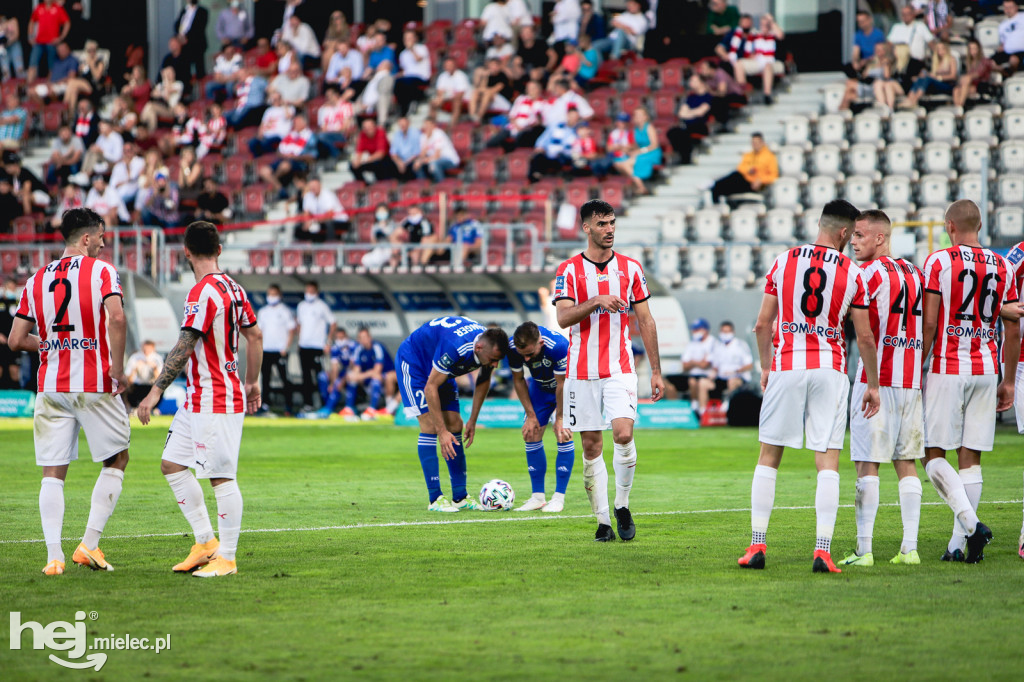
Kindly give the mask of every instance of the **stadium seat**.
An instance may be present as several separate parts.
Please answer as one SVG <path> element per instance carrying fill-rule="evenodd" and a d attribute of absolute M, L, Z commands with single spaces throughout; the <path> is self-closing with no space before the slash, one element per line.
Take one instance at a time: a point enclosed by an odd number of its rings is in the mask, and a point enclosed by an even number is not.
<path fill-rule="evenodd" d="M 259 249 L 249 251 L 249 263 L 251 268 L 257 272 L 265 272 L 269 269 L 271 261 L 271 253 L 269 250 Z"/>
<path fill-rule="evenodd" d="M 919 123 L 917 115 L 911 112 L 898 112 L 891 115 L 889 127 L 889 141 L 894 143 L 899 142 L 904 142 L 912 145 L 916 148 L 921 146 Z"/>
<path fill-rule="evenodd" d="M 934 111 L 926 116 L 925 126 L 927 138 L 930 142 L 947 142 L 953 144 L 959 144 L 957 121 L 956 115 L 952 112 L 947 110 Z"/>
<path fill-rule="evenodd" d="M 804 180 L 806 175 L 805 160 L 805 152 L 803 146 L 793 145 L 787 145 L 780 148 L 777 153 L 777 159 L 780 175 L 800 178 Z"/>
<path fill-rule="evenodd" d="M 247 164 L 246 160 L 237 156 L 231 156 L 226 159 L 223 165 L 224 173 L 224 182 L 230 189 L 238 189 L 244 186 L 247 181 L 246 172 Z"/>
<path fill-rule="evenodd" d="M 693 236 L 693 240 L 697 242 L 710 243 L 718 243 L 722 242 L 721 229 L 722 225 L 721 221 L 722 215 L 717 209 L 712 208 L 699 210 L 694 214 L 692 224 Z"/>
<path fill-rule="evenodd" d="M 659 70 L 660 82 L 660 91 L 674 93 L 682 90 L 684 85 L 684 70 L 686 60 L 677 60 L 673 59 L 660 66 Z"/>
<path fill-rule="evenodd" d="M 640 63 L 635 63 L 627 68 L 626 77 L 627 87 L 632 90 L 645 91 L 650 88 L 650 69 L 646 64 Z"/>
<path fill-rule="evenodd" d="M 755 242 L 759 240 L 758 232 L 759 230 L 759 216 L 757 211 L 749 208 L 738 208 L 729 215 L 729 228 L 731 240 L 735 242 Z"/>
<path fill-rule="evenodd" d="M 982 202 L 982 176 L 979 174 L 970 173 L 960 175 L 957 181 L 958 187 L 958 198 L 965 198 L 973 201 L 980 206 Z"/>
<path fill-rule="evenodd" d="M 664 118 L 669 119 L 676 117 L 677 113 L 677 102 L 676 95 L 671 92 L 658 92 L 653 96 L 654 104 L 654 114 L 656 119 Z"/>
<path fill-rule="evenodd" d="M 21 241 L 29 241 L 36 231 L 35 219 L 30 215 L 26 215 L 17 217 L 11 221 L 11 226 L 14 236 Z"/>
<path fill-rule="evenodd" d="M 975 141 L 970 141 L 961 146 L 960 151 L 960 172 L 978 173 L 982 173 L 984 168 L 987 168 L 990 175 L 994 173 L 991 167 L 991 152 L 990 147 L 986 143 Z"/>
<path fill-rule="evenodd" d="M 998 195 L 1000 203 L 1006 205 L 1024 205 L 1024 174 L 1011 173 L 1000 175 L 998 179 Z"/>
<path fill-rule="evenodd" d="M 823 205 L 814 205 L 803 212 L 800 219 L 800 233 L 797 240 L 802 240 L 808 242 L 813 241 L 818 232 L 818 225 L 823 209 Z"/>
<path fill-rule="evenodd" d="M 608 203 L 618 211 L 624 207 L 625 203 L 625 185 L 610 178 L 600 183 L 599 188 L 599 198 Z"/>
<path fill-rule="evenodd" d="M 502 154 L 501 150 L 487 150 L 476 154 L 471 157 L 463 157 L 468 161 L 471 159 L 473 171 L 474 180 L 490 183 L 496 182 L 498 175 L 498 165 L 499 159 Z"/>
<path fill-rule="evenodd" d="M 898 207 L 886 207 L 881 209 L 889 218 L 892 224 L 905 222 L 908 216 L 908 212 L 906 208 Z"/>
<path fill-rule="evenodd" d="M 884 146 L 884 139 L 882 121 L 880 116 L 876 113 L 872 111 L 864 111 L 853 118 L 853 133 L 852 138 L 855 143 L 880 148 Z"/>
<path fill-rule="evenodd" d="M 246 214 L 252 216 L 262 216 L 264 212 L 265 196 L 267 185 L 263 184 L 247 185 L 243 190 L 243 209 Z"/>
<path fill-rule="evenodd" d="M 461 159 L 468 159 L 472 154 L 472 140 L 474 125 L 467 123 L 461 123 L 456 125 L 451 129 L 450 138 Z"/>
<path fill-rule="evenodd" d="M 823 205 L 836 198 L 836 178 L 828 176 L 815 176 L 809 179 L 807 186 L 807 199 L 809 204 L 816 205 Z"/>
<path fill-rule="evenodd" d="M 586 180 L 578 180 L 572 182 L 565 186 L 564 191 L 565 201 L 578 209 L 585 203 L 591 199 L 591 189 L 593 182 Z"/>
<path fill-rule="evenodd" d="M 529 162 L 533 152 L 528 149 L 518 149 L 505 156 L 507 177 L 508 181 L 526 181 L 529 169 Z"/>
<path fill-rule="evenodd" d="M 1009 108 L 1020 107 L 1024 107 L 1024 77 L 1018 76 L 1004 80 L 1003 85 L 1004 98 L 1003 101 L 1005 107 Z"/>
<path fill-rule="evenodd" d="M 1011 109 L 1004 112 L 1002 118 L 1002 135 L 1004 139 L 1024 139 L 1024 109 Z"/>
<path fill-rule="evenodd" d="M 357 181 L 351 181 L 346 183 L 338 189 L 336 193 L 339 200 L 344 208 L 349 209 L 357 208 L 362 206 L 361 198 L 363 190 L 365 186 L 363 182 Z"/>
<path fill-rule="evenodd" d="M 753 264 L 753 247 L 747 244 L 734 244 L 726 247 L 725 262 L 725 277 L 721 282 L 721 286 L 732 289 L 742 289 L 754 283 L 755 279 Z"/>
<path fill-rule="evenodd" d="M 66 105 L 62 102 L 55 102 L 44 107 L 42 111 L 42 117 L 43 129 L 46 133 L 53 134 L 57 133 L 64 120 L 64 114 L 66 110 Z"/>
<path fill-rule="evenodd" d="M 998 32 L 998 21 L 987 20 L 978 23 L 974 27 L 974 34 L 976 39 L 980 42 L 985 56 L 989 57 L 1000 48 L 1000 40 Z"/>
<path fill-rule="evenodd" d="M 811 153 L 813 169 L 816 175 L 837 178 L 842 178 L 842 154 L 840 148 L 833 144 L 822 143 L 815 146 Z"/>
<path fill-rule="evenodd" d="M 710 245 L 692 245 L 687 250 L 687 257 L 688 275 L 683 281 L 684 287 L 689 288 L 695 285 L 699 288 L 702 279 L 705 288 L 710 284 L 715 284 L 718 280 L 716 265 L 715 247 Z"/>
<path fill-rule="evenodd" d="M 661 217 L 661 241 L 666 242 L 684 242 L 686 239 L 686 216 L 684 212 L 680 211 L 669 211 Z"/>
<path fill-rule="evenodd" d="M 916 176 L 916 164 L 914 148 L 908 143 L 902 142 L 900 143 L 892 143 L 885 148 L 885 162 L 886 172 L 891 175 L 896 174 L 909 176 L 913 177 Z"/>
<path fill-rule="evenodd" d="M 909 211 L 914 211 L 912 186 L 912 182 L 910 177 L 902 175 L 889 175 L 884 178 L 881 184 L 880 197 L 884 205 L 889 206 L 903 208 Z"/>
<path fill-rule="evenodd" d="M 827 85 L 822 88 L 822 101 L 825 112 L 832 113 L 838 112 L 844 98 L 845 88 L 842 84 L 833 83 Z"/>
<path fill-rule="evenodd" d="M 796 225 L 793 211 L 788 208 L 775 208 L 768 211 L 765 218 L 765 234 L 767 239 L 774 241 L 787 241 L 795 238 Z"/>
<path fill-rule="evenodd" d="M 656 251 L 655 273 L 658 279 L 662 281 L 668 281 L 676 285 L 682 282 L 682 278 L 680 268 L 680 253 L 678 248 L 661 248 Z"/>
<path fill-rule="evenodd" d="M 862 210 L 875 207 L 874 196 L 874 186 L 871 178 L 864 176 L 851 176 L 844 181 L 843 188 L 843 198 Z"/>
<path fill-rule="evenodd" d="M 771 205 L 776 208 L 800 209 L 801 205 L 801 194 L 800 183 L 796 178 L 781 177 L 770 185 Z"/>
<path fill-rule="evenodd" d="M 808 118 L 803 116 L 792 116 L 785 119 L 784 124 L 784 144 L 789 145 L 794 145 L 806 148 L 810 147 L 810 122 Z"/>
<path fill-rule="evenodd" d="M 997 209 L 995 219 L 995 234 L 1000 237 L 1020 239 L 1024 231 L 1024 208 L 1017 206 L 1006 206 Z"/>
<path fill-rule="evenodd" d="M 952 148 L 948 142 L 942 141 L 936 141 L 925 144 L 922 154 L 921 172 L 931 174 L 943 174 L 951 178 L 956 177 L 957 173 Z"/>
<path fill-rule="evenodd" d="M 828 114 L 819 118 L 817 125 L 817 142 L 820 144 L 830 144 L 842 147 L 847 146 L 846 121 L 842 115 L 836 114 Z"/>
<path fill-rule="evenodd" d="M 949 179 L 947 176 L 938 174 L 929 174 L 921 177 L 918 184 L 918 194 L 919 204 L 923 206 L 930 207 L 940 206 L 945 207 L 949 202 Z"/>
<path fill-rule="evenodd" d="M 1019 173 L 1024 172 L 1024 140 L 1008 140 L 1000 145 L 998 150 L 999 162 L 999 169 L 1001 173 Z"/>
<path fill-rule="evenodd" d="M 334 272 L 337 267 L 337 252 L 333 250 L 321 249 L 313 252 L 314 256 L 314 266 L 322 272 Z"/>
<path fill-rule="evenodd" d="M 475 213 L 483 212 L 487 210 L 488 201 L 487 196 L 491 194 L 490 187 L 487 183 L 470 183 L 464 187 L 461 193 L 463 195 L 462 204 L 468 211 Z"/>
<path fill-rule="evenodd" d="M 13 251 L 4 251 L 0 253 L 0 268 L 6 273 L 12 273 L 20 267 L 20 257 L 18 253 Z"/>
<path fill-rule="evenodd" d="M 852 146 L 847 155 L 847 170 L 852 174 L 880 179 L 878 149 L 876 146 L 869 143 L 859 143 Z"/>
<path fill-rule="evenodd" d="M 963 120 L 964 138 L 969 141 L 980 141 L 995 144 L 997 141 L 994 119 L 992 112 L 984 109 L 975 109 L 966 113 Z"/>

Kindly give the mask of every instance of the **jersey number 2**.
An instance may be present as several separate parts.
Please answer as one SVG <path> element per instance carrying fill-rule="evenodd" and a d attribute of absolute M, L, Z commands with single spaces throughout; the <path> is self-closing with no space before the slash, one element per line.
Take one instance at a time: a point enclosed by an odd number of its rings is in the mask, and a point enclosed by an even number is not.
<path fill-rule="evenodd" d="M 52 330 L 55 332 L 75 332 L 75 326 L 67 322 L 67 311 L 72 298 L 72 286 L 70 281 L 65 278 L 57 278 L 52 280 L 49 288 L 49 292 L 54 293 L 56 302 L 56 290 L 59 285 L 62 289 L 63 298 L 58 305 Z"/>

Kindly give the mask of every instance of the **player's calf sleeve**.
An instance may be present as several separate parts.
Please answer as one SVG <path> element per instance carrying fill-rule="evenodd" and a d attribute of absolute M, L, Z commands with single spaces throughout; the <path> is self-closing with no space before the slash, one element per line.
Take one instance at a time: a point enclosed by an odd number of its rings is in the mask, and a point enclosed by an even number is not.
<path fill-rule="evenodd" d="M 450 460 L 446 460 L 449 472 L 450 480 L 452 488 L 452 501 L 459 501 L 467 497 L 467 465 L 462 442 L 462 432 L 453 434 L 456 440 L 454 448 L 456 456 Z"/>
<path fill-rule="evenodd" d="M 857 554 L 861 555 L 872 552 L 872 545 L 873 527 L 876 519 L 879 503 L 879 491 L 880 485 L 878 476 L 863 476 L 858 478 L 856 482 L 855 513 L 857 532 Z"/>
<path fill-rule="evenodd" d="M 766 544 L 766 533 L 774 503 L 777 472 L 774 468 L 762 465 L 756 465 L 753 478 L 751 492 L 751 514 L 752 544 Z"/>
<path fill-rule="evenodd" d="M 900 552 L 907 553 L 917 549 L 923 489 L 920 479 L 915 476 L 908 476 L 900 480 L 898 485 L 901 513 L 903 524 L 903 539 Z"/>
<path fill-rule="evenodd" d="M 981 465 L 975 465 L 961 470 L 958 473 L 971 506 L 976 514 L 982 492 L 983 484 Z M 959 520 L 955 518 L 951 538 L 947 548 L 952 552 L 957 548 L 965 552 L 967 534 Z"/>
<path fill-rule="evenodd" d="M 54 477 L 43 477 L 41 483 L 39 501 L 40 514 L 43 532 L 48 554 L 48 561 L 57 560 L 64 562 L 64 556 L 61 546 L 61 539 L 65 507 L 64 496 L 64 481 Z"/>
<path fill-rule="evenodd" d="M 529 475 L 531 482 L 532 494 L 545 493 L 546 462 L 546 455 L 542 441 L 526 442 L 525 449 Z"/>
<path fill-rule="evenodd" d="M 317 376 L 317 380 L 319 392 L 324 403 L 326 404 L 332 391 L 332 388 L 329 384 L 329 379 L 326 372 L 321 371 Z"/>
<path fill-rule="evenodd" d="M 201 485 L 192 472 L 187 470 L 165 475 L 167 481 L 173 492 L 178 505 L 192 529 L 195 543 L 204 544 L 212 540 L 214 536 Z"/>
<path fill-rule="evenodd" d="M 633 482 L 637 457 L 635 447 L 635 441 L 631 441 L 624 445 L 614 443 L 613 466 L 616 485 L 615 508 L 629 507 L 629 496 Z"/>
<path fill-rule="evenodd" d="M 90 512 L 82 541 L 88 549 L 96 549 L 106 523 L 113 512 L 122 490 L 124 475 L 125 471 L 111 467 L 104 467 L 101 471 L 94 486 Z"/>
<path fill-rule="evenodd" d="M 610 525 L 610 519 L 608 501 L 608 476 L 606 464 L 602 456 L 592 460 L 584 459 L 584 467 L 583 471 L 585 488 L 593 511 L 600 524 Z"/>
<path fill-rule="evenodd" d="M 816 535 L 817 539 L 815 548 L 830 552 L 830 544 L 833 534 L 838 511 L 840 486 L 840 477 L 838 472 L 829 470 L 818 471 L 815 504 L 817 524 Z"/>
<path fill-rule="evenodd" d="M 433 502 L 442 495 L 439 474 L 439 464 L 437 450 L 437 435 L 420 433 L 418 443 L 418 453 L 428 492 L 429 502 Z"/>
<path fill-rule="evenodd" d="M 936 458 L 929 461 L 925 466 L 925 470 L 937 493 L 954 512 L 955 516 L 969 536 L 975 532 L 978 518 L 965 490 L 962 481 L 953 468 L 944 458 Z"/>
<path fill-rule="evenodd" d="M 240 532 L 243 509 L 243 500 L 236 480 L 230 480 L 214 487 L 218 510 L 218 527 L 220 544 L 219 553 L 224 559 L 231 560 L 235 559 Z"/>
<path fill-rule="evenodd" d="M 354 384 L 347 385 L 346 394 L 346 406 L 354 411 L 355 411 L 356 407 L 358 392 L 358 385 Z"/>
<path fill-rule="evenodd" d="M 327 412 L 332 413 L 335 411 L 337 405 L 340 401 L 341 397 L 340 391 L 333 387 L 327 392 L 327 397 L 324 403 L 324 408 Z"/>
<path fill-rule="evenodd" d="M 370 403 L 368 408 L 376 410 L 380 404 L 380 400 L 382 392 L 382 385 L 380 381 L 372 380 L 370 384 L 369 399 Z"/>
<path fill-rule="evenodd" d="M 575 445 L 573 440 L 567 442 L 558 444 L 556 463 L 556 493 L 562 494 L 566 493 L 574 463 L 575 453 Z"/>

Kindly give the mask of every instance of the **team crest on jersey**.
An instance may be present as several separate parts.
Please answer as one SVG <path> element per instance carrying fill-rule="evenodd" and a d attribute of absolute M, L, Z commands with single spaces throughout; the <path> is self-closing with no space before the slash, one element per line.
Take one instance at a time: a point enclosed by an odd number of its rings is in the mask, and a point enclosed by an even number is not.
<path fill-rule="evenodd" d="M 454 360 L 447 354 L 443 354 L 439 361 L 440 366 L 446 369 L 450 368 L 454 364 Z"/>
<path fill-rule="evenodd" d="M 1024 251 L 1020 247 L 1016 247 L 1010 251 L 1007 256 L 1007 259 L 1011 264 L 1016 265 L 1021 262 L 1024 258 Z"/>
<path fill-rule="evenodd" d="M 561 276 L 557 276 L 555 280 L 555 288 L 556 292 L 562 292 L 565 287 L 565 275 Z"/>
<path fill-rule="evenodd" d="M 199 312 L 199 302 L 185 302 L 185 316 L 197 315 Z"/>

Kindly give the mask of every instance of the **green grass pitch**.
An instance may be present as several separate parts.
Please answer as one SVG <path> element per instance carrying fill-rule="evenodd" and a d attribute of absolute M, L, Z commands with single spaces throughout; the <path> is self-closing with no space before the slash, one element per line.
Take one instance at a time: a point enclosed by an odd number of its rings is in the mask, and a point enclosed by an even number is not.
<path fill-rule="evenodd" d="M 810 452 L 788 452 L 783 462 L 769 537 L 768 569 L 760 572 L 739 570 L 735 561 L 749 542 L 749 487 L 757 450 L 755 430 L 741 429 L 637 433 L 639 460 L 631 502 L 639 532 L 633 543 L 597 544 L 577 460 L 564 514 L 429 514 L 412 431 L 379 425 L 249 420 L 244 433 L 239 483 L 246 502 L 237 576 L 206 581 L 170 572 L 193 542 L 158 467 L 168 419 L 144 428 L 133 422 L 132 456 L 123 493 L 101 544 L 116 572 L 99 574 L 69 563 L 83 530 L 96 471 L 82 443 L 82 461 L 72 465 L 66 488 L 65 545 L 69 571 L 57 579 L 40 575 L 46 552 L 39 539 L 38 478 L 28 421 L 0 422 L 0 519 L 0 611 L 21 611 L 22 621 L 72 621 L 76 610 L 95 611 L 98 620 L 87 622 L 89 636 L 173 637 L 169 652 L 111 651 L 102 671 L 66 671 L 47 660 L 47 650 L 8 650 L 9 620 L 0 613 L 0 679 L 180 680 L 301 679 L 509 680 L 780 679 L 1019 679 L 1024 649 L 1024 566 L 1015 549 L 1020 526 L 1024 437 L 1001 427 L 995 452 L 984 456 L 985 489 L 980 514 L 996 534 L 980 566 L 939 563 L 953 517 L 926 483 L 920 540 L 922 566 L 891 566 L 902 535 L 894 472 L 882 468 L 882 503 L 873 540 L 877 565 L 832 575 L 812 575 L 815 473 Z M 510 480 L 521 502 L 530 493 L 521 439 L 516 431 L 482 430 L 468 455 L 471 491 L 493 476 Z M 855 544 L 853 466 L 842 462 L 842 502 L 832 551 L 838 559 Z M 549 494 L 553 488 L 554 443 L 548 433 Z M 215 499 L 204 484 L 208 508 L 215 512 Z"/>

